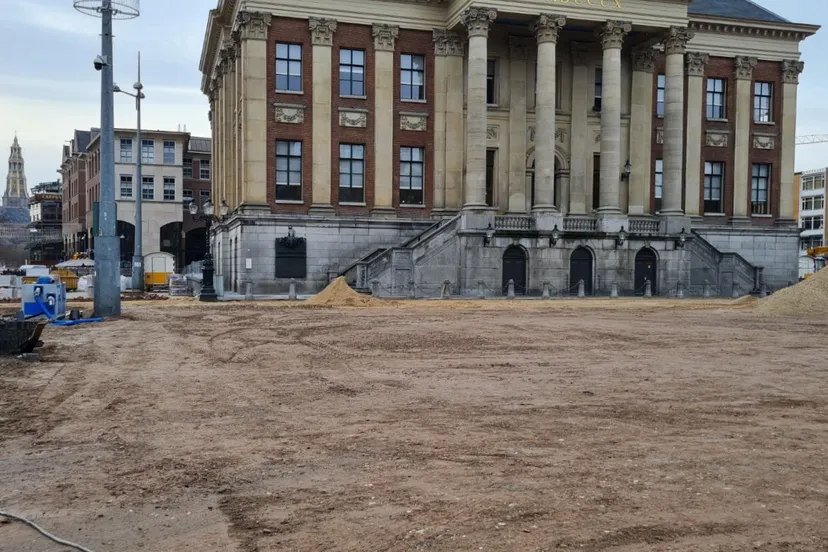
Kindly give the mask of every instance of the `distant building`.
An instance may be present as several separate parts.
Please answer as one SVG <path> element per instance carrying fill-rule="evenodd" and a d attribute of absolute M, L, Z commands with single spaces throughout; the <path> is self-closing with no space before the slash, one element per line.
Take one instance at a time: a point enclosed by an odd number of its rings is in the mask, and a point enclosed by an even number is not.
<path fill-rule="evenodd" d="M 31 197 L 29 201 L 29 221 L 28 259 L 31 264 L 43 264 L 51 266 L 61 261 L 65 254 L 64 250 L 62 230 L 62 185 L 61 181 L 42 183 L 33 188 Z"/>
<path fill-rule="evenodd" d="M 89 237 L 86 222 L 86 182 L 88 177 L 90 160 L 87 152 L 92 136 L 98 133 L 98 129 L 92 129 L 88 131 L 75 130 L 73 137 L 68 144 L 63 146 L 63 151 L 61 167 L 58 172 L 62 175 L 62 223 L 64 247 L 67 258 L 76 253 L 84 253 L 89 251 Z"/>
<path fill-rule="evenodd" d="M 206 227 L 204 222 L 197 222 L 189 213 L 188 207 L 191 201 L 197 202 L 200 209 L 211 196 L 211 179 L 212 175 L 211 158 L 212 142 L 210 138 L 190 137 L 184 158 L 183 175 L 183 206 L 184 218 L 183 222 L 184 240 L 184 265 L 203 260 L 206 250 Z"/>
<path fill-rule="evenodd" d="M 826 213 L 826 176 L 828 169 L 824 168 L 815 170 L 803 171 L 795 175 L 796 188 L 798 195 L 795 204 L 798 210 L 798 222 L 800 230 L 799 251 L 800 256 L 799 275 L 801 277 L 814 271 L 813 260 L 807 257 L 807 251 L 812 248 L 823 246 L 828 242 L 825 225 Z"/>
<path fill-rule="evenodd" d="M 24 158 L 23 160 L 22 149 L 19 144 L 17 136 L 15 135 L 11 149 L 9 161 L 5 192 L 3 198 L 3 207 L 28 209 L 28 197 L 25 173 Z"/>

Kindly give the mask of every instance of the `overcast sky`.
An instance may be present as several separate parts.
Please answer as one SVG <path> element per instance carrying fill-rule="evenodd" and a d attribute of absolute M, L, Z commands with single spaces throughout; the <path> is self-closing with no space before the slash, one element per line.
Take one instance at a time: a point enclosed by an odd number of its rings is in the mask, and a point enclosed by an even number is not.
<path fill-rule="evenodd" d="M 99 125 L 100 78 L 91 63 L 100 50 L 100 21 L 78 13 L 72 7 L 72 0 L 0 0 L 0 96 L 0 187 L 5 185 L 6 161 L 15 130 L 23 147 L 29 186 L 56 178 L 63 142 L 72 138 L 73 128 L 84 129 Z M 141 0 L 141 18 L 115 23 L 115 82 L 128 89 L 135 80 L 137 51 L 142 51 L 143 80 L 147 97 L 142 111 L 144 128 L 174 130 L 180 125 L 195 135 L 209 136 L 208 108 L 206 98 L 201 93 L 198 67 L 208 11 L 216 5 L 216 0 Z M 828 88 L 828 73 L 820 67 L 825 65 L 823 52 L 828 51 L 828 27 L 802 44 L 803 59 L 806 64 L 799 89 L 798 135 L 828 133 L 828 108 L 822 98 Z M 824 0 L 756 0 L 760 4 L 791 21 L 828 26 L 828 3 Z M 796 163 L 797 171 L 828 166 L 828 144 L 798 146 Z M 126 96 L 116 95 L 116 127 L 135 127 L 134 102 Z"/>

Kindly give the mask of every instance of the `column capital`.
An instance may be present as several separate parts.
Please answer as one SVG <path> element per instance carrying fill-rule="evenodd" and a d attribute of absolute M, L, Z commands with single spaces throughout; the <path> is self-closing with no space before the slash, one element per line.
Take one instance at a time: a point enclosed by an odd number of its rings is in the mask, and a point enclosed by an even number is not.
<path fill-rule="evenodd" d="M 654 73 L 657 59 L 658 59 L 659 52 L 652 48 L 637 49 L 633 53 L 634 71 L 638 71 L 650 73 Z"/>
<path fill-rule="evenodd" d="M 595 35 L 601 39 L 603 49 L 621 49 L 623 45 L 623 41 L 625 37 L 632 29 L 632 25 L 630 21 L 611 20 L 607 20 L 604 25 L 595 30 Z"/>
<path fill-rule="evenodd" d="M 799 84 L 799 75 L 804 69 L 804 62 L 797 60 L 783 60 L 782 65 L 783 83 L 788 84 Z"/>
<path fill-rule="evenodd" d="M 687 43 L 694 38 L 695 32 L 685 27 L 671 26 L 662 40 L 666 55 L 677 54 L 685 54 Z"/>
<path fill-rule="evenodd" d="M 399 35 L 399 26 L 393 25 L 375 23 L 372 27 L 372 35 L 374 43 L 374 50 L 394 52 L 396 40 Z"/>
<path fill-rule="evenodd" d="M 241 11 L 237 14 L 236 21 L 236 25 L 242 39 L 247 40 L 266 40 L 269 28 L 272 19 L 272 15 L 268 13 L 255 11 Z"/>
<path fill-rule="evenodd" d="M 734 72 L 736 80 L 751 80 L 753 71 L 759 61 L 756 57 L 740 56 L 736 56 L 734 59 Z"/>
<path fill-rule="evenodd" d="M 559 33 L 566 23 L 566 17 L 562 15 L 547 13 L 541 13 L 536 21 L 533 25 L 533 30 L 535 33 L 538 43 L 543 43 L 548 42 L 557 43 Z"/>
<path fill-rule="evenodd" d="M 433 41 L 436 55 L 445 56 L 464 56 L 465 42 L 463 38 L 460 34 L 444 29 L 433 29 Z"/>
<path fill-rule="evenodd" d="M 239 58 L 241 54 L 241 33 L 240 29 L 236 29 L 231 32 L 230 36 L 230 40 L 233 48 L 231 52 L 234 58 Z"/>
<path fill-rule="evenodd" d="M 337 21 L 334 19 L 314 17 L 309 17 L 309 28 L 312 45 L 332 46 L 333 36 L 337 28 Z"/>
<path fill-rule="evenodd" d="M 709 54 L 697 52 L 687 52 L 685 58 L 685 71 L 688 76 L 705 76 L 706 67 L 709 61 Z"/>
<path fill-rule="evenodd" d="M 509 36 L 510 57 L 513 59 L 528 59 L 531 43 L 528 38 L 520 36 Z"/>
<path fill-rule="evenodd" d="M 497 15 L 497 11 L 493 8 L 471 7 L 464 10 L 461 14 L 461 21 L 463 25 L 467 27 L 468 31 L 469 37 L 479 36 L 484 37 L 488 37 L 489 30 Z"/>

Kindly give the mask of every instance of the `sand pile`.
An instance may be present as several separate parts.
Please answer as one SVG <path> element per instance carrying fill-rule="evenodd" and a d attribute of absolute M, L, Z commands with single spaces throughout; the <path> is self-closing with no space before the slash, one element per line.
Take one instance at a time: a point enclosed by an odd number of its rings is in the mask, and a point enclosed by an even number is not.
<path fill-rule="evenodd" d="M 347 283 L 344 277 L 338 277 L 323 290 L 305 302 L 305 304 L 311 306 L 342 307 L 374 307 L 383 305 L 382 301 L 370 296 L 360 294 L 353 290 Z"/>
<path fill-rule="evenodd" d="M 823 317 L 828 316 L 828 269 L 824 269 L 795 285 L 779 291 L 766 298 L 761 299 L 758 303 L 757 311 L 767 314 L 790 316 L 818 316 Z"/>

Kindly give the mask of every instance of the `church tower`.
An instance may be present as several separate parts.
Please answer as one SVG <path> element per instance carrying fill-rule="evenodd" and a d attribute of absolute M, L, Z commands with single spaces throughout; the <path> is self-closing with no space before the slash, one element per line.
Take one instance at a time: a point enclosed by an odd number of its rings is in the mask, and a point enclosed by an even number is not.
<path fill-rule="evenodd" d="M 28 195 L 22 150 L 15 135 L 11 150 L 5 192 L 3 198 L 3 207 L 23 208 L 28 209 Z"/>

